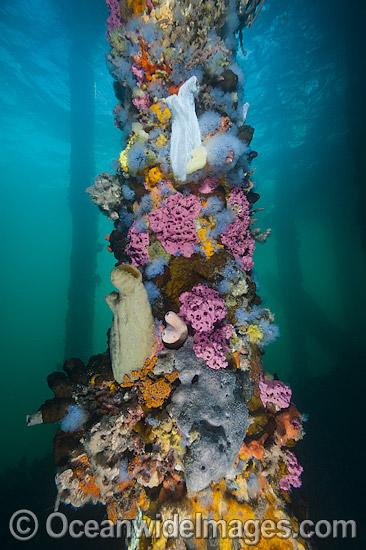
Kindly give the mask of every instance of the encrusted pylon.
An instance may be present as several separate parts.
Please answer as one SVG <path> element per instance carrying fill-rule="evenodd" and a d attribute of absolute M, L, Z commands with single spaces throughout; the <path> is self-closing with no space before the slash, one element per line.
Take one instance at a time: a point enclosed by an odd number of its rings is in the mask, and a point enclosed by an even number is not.
<path fill-rule="evenodd" d="M 107 36 L 111 47 L 107 60 L 119 102 L 114 110 L 115 124 L 124 131 L 125 143 L 115 174 L 101 173 L 88 191 L 94 203 L 115 223 L 107 247 L 118 259 L 111 278 L 118 290 L 107 297 L 114 314 L 109 344 L 111 352 L 92 357 L 86 367 L 78 359 L 65 362 L 64 371 L 48 377 L 56 396 L 28 419 L 29 423 L 62 421 L 55 439 L 55 459 L 59 469 L 56 479 L 60 502 L 80 506 L 88 502 L 105 504 L 112 528 L 120 520 L 135 519 L 135 525 L 145 525 L 140 538 L 136 532 L 128 532 L 130 549 L 218 549 L 241 548 L 305 549 L 306 541 L 294 534 L 299 527 L 291 512 L 289 490 L 299 486 L 302 469 L 291 449 L 302 436 L 302 416 L 291 401 L 291 389 L 262 369 L 263 348 L 279 336 L 272 312 L 262 308 L 252 273 L 255 242 L 263 242 L 270 232 L 253 227 L 253 206 L 260 197 L 253 189 L 251 162 L 257 155 L 250 147 L 253 129 L 245 123 L 248 105 L 244 100 L 243 73 L 235 58 L 238 34 L 256 18 L 264 2 L 245 0 L 196 1 L 153 0 L 139 2 L 107 0 L 110 11 Z M 178 517 L 178 531 L 169 532 L 162 522 Z M 259 520 L 268 520 L 274 528 L 269 538 Z M 208 528 L 207 520 L 222 522 Z M 191 528 L 182 531 L 183 519 Z"/>

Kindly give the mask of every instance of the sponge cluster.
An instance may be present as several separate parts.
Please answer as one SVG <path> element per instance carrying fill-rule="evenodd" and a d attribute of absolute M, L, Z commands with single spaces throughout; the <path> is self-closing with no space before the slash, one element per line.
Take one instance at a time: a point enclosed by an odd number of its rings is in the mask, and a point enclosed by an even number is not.
<path fill-rule="evenodd" d="M 195 224 L 192 221 L 197 218 L 202 206 L 193 193 L 185 197 L 179 192 L 178 192 L 164 200 L 164 206 L 153 211 L 148 216 L 150 229 L 155 232 L 157 238 L 168 253 L 173 255 L 182 254 L 187 258 L 191 257 L 194 252 L 194 247 L 198 240 Z"/>

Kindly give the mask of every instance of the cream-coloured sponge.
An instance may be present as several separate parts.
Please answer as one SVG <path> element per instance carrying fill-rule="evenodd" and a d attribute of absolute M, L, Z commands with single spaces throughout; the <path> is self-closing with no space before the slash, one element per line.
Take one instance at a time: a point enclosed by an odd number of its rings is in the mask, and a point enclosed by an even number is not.
<path fill-rule="evenodd" d="M 113 313 L 113 318 L 110 335 L 110 350 L 113 373 L 117 382 L 122 384 L 125 374 L 129 374 L 134 370 L 139 370 L 152 352 L 152 348 L 155 342 L 155 326 L 146 290 L 142 282 L 141 272 L 135 267 L 126 264 L 115 267 L 111 273 L 111 282 L 120 292 L 113 292 L 106 296 L 106 301 Z"/>

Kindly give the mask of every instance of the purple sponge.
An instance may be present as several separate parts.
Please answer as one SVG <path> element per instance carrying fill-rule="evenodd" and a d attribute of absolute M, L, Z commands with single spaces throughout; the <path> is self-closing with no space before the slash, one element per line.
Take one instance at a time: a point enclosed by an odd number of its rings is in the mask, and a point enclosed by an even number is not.
<path fill-rule="evenodd" d="M 179 298 L 182 304 L 179 314 L 186 322 L 190 324 L 195 331 L 193 349 L 197 357 L 204 359 L 208 366 L 213 369 L 220 369 L 227 367 L 226 353 L 231 352 L 226 342 L 231 336 L 233 332 L 232 325 L 221 323 L 225 319 L 226 311 L 226 302 L 219 296 L 219 292 L 203 284 L 199 284 L 194 287 L 191 292 L 182 293 Z"/>
<path fill-rule="evenodd" d="M 251 237 L 249 228 L 250 224 L 249 203 L 242 190 L 238 188 L 234 188 L 231 192 L 230 196 L 227 201 L 233 208 L 237 215 L 233 223 L 229 225 L 229 226 L 221 236 L 222 243 L 234 254 L 235 258 L 240 259 L 243 267 L 247 272 L 253 267 L 254 263 L 252 259 L 253 252 L 255 248 L 254 243 L 254 239 Z"/>
<path fill-rule="evenodd" d="M 233 327 L 229 323 L 213 330 L 214 332 L 207 334 L 208 333 L 195 332 L 194 339 L 193 349 L 197 357 L 204 359 L 209 367 L 216 370 L 219 369 L 224 368 L 228 365 L 225 354 L 230 352 L 230 349 L 226 342 L 231 336 L 233 332 Z"/>
<path fill-rule="evenodd" d="M 155 210 L 149 214 L 149 228 L 154 232 L 164 248 L 169 254 L 177 255 L 179 253 L 188 258 L 194 253 L 194 246 L 198 242 L 198 238 L 195 225 L 193 221 L 198 215 L 201 209 L 201 204 L 192 193 L 186 197 L 178 192 L 165 199 L 163 206 Z"/>
<path fill-rule="evenodd" d="M 200 284 L 194 287 L 191 292 L 185 292 L 178 297 L 182 304 L 179 314 L 188 323 L 198 332 L 209 333 L 213 331 L 215 323 L 224 319 L 226 314 L 226 304 L 224 300 L 219 297 L 219 292 L 204 285 Z"/>
<path fill-rule="evenodd" d="M 303 471 L 303 468 L 298 462 L 296 457 L 293 452 L 287 451 L 285 460 L 289 474 L 284 477 L 280 479 L 279 484 L 281 489 L 285 491 L 289 491 L 292 486 L 296 488 L 301 487 L 302 483 L 300 476 Z"/>
<path fill-rule="evenodd" d="M 117 27 L 123 26 L 122 25 L 120 18 L 120 4 L 118 0 L 106 0 L 106 3 L 109 9 L 110 14 L 107 20 L 107 25 L 108 33 L 110 33 Z"/>
<path fill-rule="evenodd" d="M 126 248 L 126 252 L 131 258 L 131 262 L 133 266 L 137 267 L 143 265 L 149 261 L 149 256 L 147 248 L 149 244 L 149 236 L 148 232 L 139 232 L 136 227 L 136 222 L 134 222 L 131 227 L 128 233 L 128 240 L 129 242 Z"/>
<path fill-rule="evenodd" d="M 260 395 L 261 401 L 266 408 L 268 402 L 273 404 L 280 409 L 284 409 L 290 407 L 291 401 L 292 391 L 290 387 L 285 385 L 283 382 L 274 380 L 274 381 L 265 380 L 261 376 L 259 382 Z"/>

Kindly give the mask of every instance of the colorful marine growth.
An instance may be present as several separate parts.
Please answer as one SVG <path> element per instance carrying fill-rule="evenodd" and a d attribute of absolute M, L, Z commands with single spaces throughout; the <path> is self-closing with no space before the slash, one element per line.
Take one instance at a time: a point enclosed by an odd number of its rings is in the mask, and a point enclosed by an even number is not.
<path fill-rule="evenodd" d="M 248 105 L 243 99 L 243 73 L 234 56 L 244 27 L 252 25 L 265 2 L 249 0 L 183 1 L 165 0 L 128 1 L 106 0 L 110 11 L 107 36 L 111 47 L 107 59 L 118 101 L 114 111 L 115 125 L 123 131 L 125 146 L 119 156 L 116 174 L 101 173 L 87 193 L 115 225 L 106 240 L 118 263 L 112 272 L 112 283 L 118 289 L 106 297 L 114 316 L 106 352 L 91 358 L 86 366 L 78 359 L 67 360 L 63 371 L 51 374 L 47 381 L 56 396 L 27 418 L 28 424 L 61 422 L 54 441 L 58 502 L 80 507 L 86 503 L 103 503 L 107 516 L 113 524 L 129 518 L 150 523 L 157 518 L 168 519 L 178 512 L 180 519 L 201 517 L 216 520 L 288 520 L 295 531 L 298 522 L 291 512 L 289 495 L 293 487 L 300 487 L 302 470 L 292 449 L 303 436 L 303 418 L 293 403 L 290 388 L 262 369 L 263 347 L 275 340 L 279 333 L 270 309 L 262 308 L 252 275 L 254 243 L 265 241 L 270 232 L 254 227 L 258 194 L 253 189 L 251 161 L 258 155 L 250 147 L 254 129 L 245 124 Z M 230 539 L 218 534 L 204 538 L 132 537 L 128 542 L 130 549 L 249 548 L 241 533 Z M 306 549 L 306 541 L 292 537 L 258 540 L 256 548 Z"/>

